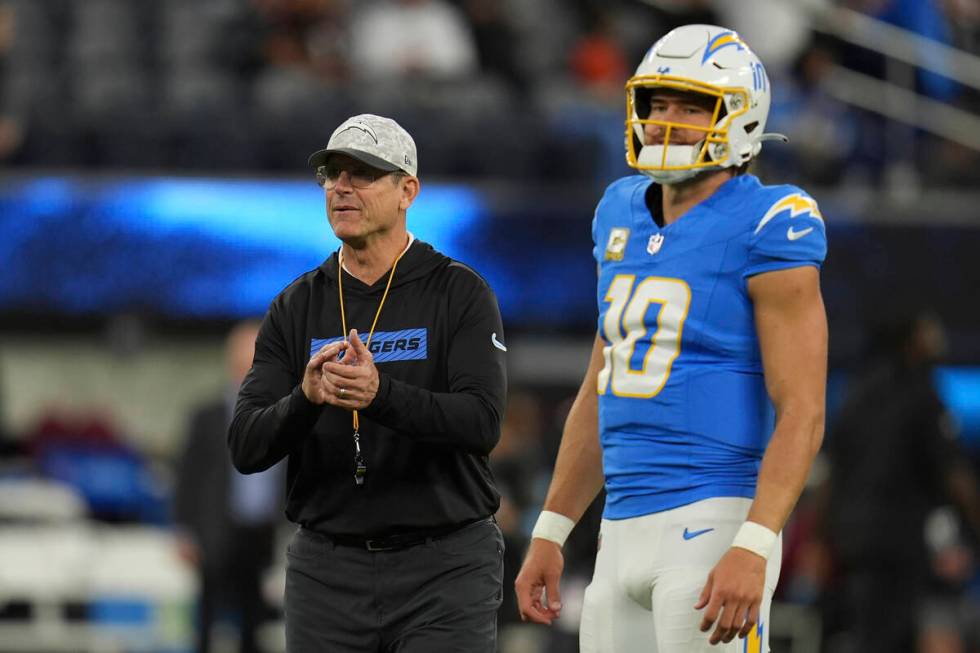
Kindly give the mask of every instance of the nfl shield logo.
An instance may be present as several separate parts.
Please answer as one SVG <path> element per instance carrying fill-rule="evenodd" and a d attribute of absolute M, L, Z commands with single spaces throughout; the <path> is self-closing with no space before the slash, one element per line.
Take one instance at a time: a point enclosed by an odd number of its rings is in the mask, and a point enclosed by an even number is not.
<path fill-rule="evenodd" d="M 648 254 L 653 255 L 659 252 L 662 246 L 664 240 L 664 236 L 659 233 L 650 237 L 647 246 L 647 250 Z"/>

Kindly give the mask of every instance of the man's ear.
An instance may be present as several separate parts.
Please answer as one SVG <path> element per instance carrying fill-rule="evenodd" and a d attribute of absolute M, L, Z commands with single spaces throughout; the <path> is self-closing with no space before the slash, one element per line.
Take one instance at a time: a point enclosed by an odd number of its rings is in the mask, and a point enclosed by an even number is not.
<path fill-rule="evenodd" d="M 400 210 L 407 210 L 418 196 L 420 189 L 420 182 L 418 178 L 414 176 L 405 176 L 400 180 L 401 192 L 401 196 L 399 206 Z"/>

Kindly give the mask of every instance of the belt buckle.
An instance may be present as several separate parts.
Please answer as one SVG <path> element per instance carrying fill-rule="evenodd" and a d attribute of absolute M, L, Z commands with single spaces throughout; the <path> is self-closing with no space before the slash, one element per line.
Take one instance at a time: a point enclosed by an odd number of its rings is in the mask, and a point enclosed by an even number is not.
<path fill-rule="evenodd" d="M 384 540 L 376 539 L 369 539 L 365 541 L 366 549 L 371 552 L 386 551 L 392 550 L 397 547 L 390 544 L 385 544 Z"/>

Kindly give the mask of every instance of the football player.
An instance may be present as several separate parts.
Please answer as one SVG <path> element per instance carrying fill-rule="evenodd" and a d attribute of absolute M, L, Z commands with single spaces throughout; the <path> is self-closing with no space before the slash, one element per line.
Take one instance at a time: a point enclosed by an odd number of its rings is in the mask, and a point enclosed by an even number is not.
<path fill-rule="evenodd" d="M 765 131 L 771 92 L 765 67 L 736 33 L 714 25 L 685 25 L 655 42 L 627 84 L 626 152 L 629 165 L 641 173 L 612 182 L 597 206 L 592 228 L 598 273 L 598 330 L 587 372 L 567 420 L 551 486 L 515 587 L 523 619 L 548 624 L 560 615 L 561 545 L 605 482 L 606 499 L 594 576 L 585 594 L 580 635 L 582 652 L 624 652 L 768 651 L 768 612 L 780 570 L 781 530 L 800 494 L 823 435 L 827 345 L 826 319 L 818 273 L 826 252 L 825 226 L 816 202 L 797 186 L 765 186 L 747 170 L 765 140 L 785 138 Z"/>

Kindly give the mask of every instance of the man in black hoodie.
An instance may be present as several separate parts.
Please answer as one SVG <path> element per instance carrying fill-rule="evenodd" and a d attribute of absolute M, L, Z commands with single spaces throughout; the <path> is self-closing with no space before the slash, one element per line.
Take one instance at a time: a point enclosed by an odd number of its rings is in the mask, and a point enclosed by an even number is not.
<path fill-rule="evenodd" d="M 240 391 L 228 438 L 234 466 L 244 473 L 262 471 L 288 455 L 286 516 L 300 527 L 289 546 L 285 602 L 287 650 L 293 653 L 312 651 L 402 652 L 496 651 L 496 612 L 502 598 L 503 538 L 493 518 L 500 502 L 488 465 L 488 455 L 498 441 L 506 384 L 502 324 L 495 296 L 481 276 L 416 239 L 407 231 L 406 212 L 420 191 L 415 143 L 394 120 L 362 113 L 337 127 L 326 146 L 309 160 L 324 191 L 329 222 L 343 246 L 321 265 L 292 282 L 272 303 L 257 337 L 255 359 Z"/>
<path fill-rule="evenodd" d="M 975 476 L 958 443 L 956 425 L 937 393 L 933 378 L 934 365 L 941 360 L 947 347 L 944 328 L 939 318 L 928 310 L 907 311 L 885 321 L 871 332 L 869 360 L 853 384 L 829 434 L 827 452 L 831 466 L 819 525 L 836 556 L 841 577 L 833 589 L 833 605 L 850 637 L 834 650 L 868 653 L 901 653 L 925 650 L 922 621 L 933 587 L 931 554 L 924 534 L 929 516 L 939 505 L 955 505 L 974 536 L 980 537 L 980 500 Z"/>

